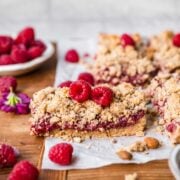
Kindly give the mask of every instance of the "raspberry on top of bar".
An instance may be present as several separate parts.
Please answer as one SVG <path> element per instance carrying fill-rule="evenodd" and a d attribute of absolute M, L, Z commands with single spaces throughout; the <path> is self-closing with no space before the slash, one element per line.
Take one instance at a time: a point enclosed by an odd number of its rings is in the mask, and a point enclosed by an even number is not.
<path fill-rule="evenodd" d="M 144 45 L 143 42 L 142 38 L 138 33 L 130 35 L 126 33 L 120 35 L 114 34 L 110 34 L 102 33 L 99 35 L 98 42 L 98 50 L 97 55 L 107 54 L 109 53 L 117 47 L 123 47 L 121 48 L 125 49 L 129 47 L 132 47 L 133 49 L 140 50 L 143 45 Z"/>
<path fill-rule="evenodd" d="M 171 31 L 165 31 L 157 35 L 156 35 L 151 38 L 150 39 L 150 43 L 149 47 L 154 50 L 154 54 L 153 56 L 154 62 L 157 67 L 163 71 L 169 72 L 173 72 L 180 68 L 180 34 L 175 34 Z"/>
<path fill-rule="evenodd" d="M 170 137 L 173 143 L 180 143 L 180 78 L 179 74 L 174 74 L 160 73 L 158 76 L 153 79 L 150 86 L 147 91 L 148 91 L 149 95 L 152 99 L 152 103 L 155 109 L 158 113 L 160 116 L 159 124 L 163 125 L 165 130 Z"/>
<path fill-rule="evenodd" d="M 93 98 L 90 97 L 86 100 L 82 102 L 78 102 L 70 93 L 72 89 L 73 85 L 69 87 L 58 88 L 48 87 L 35 93 L 31 102 L 31 110 L 32 116 L 30 120 L 31 122 L 31 133 L 38 136 L 50 136 L 48 135 L 64 137 L 65 136 L 79 136 L 82 138 L 95 136 L 95 137 L 131 135 L 135 135 L 135 134 L 143 131 L 146 124 L 145 112 L 146 110 L 145 104 L 146 104 L 145 98 L 143 92 L 134 88 L 131 84 L 126 83 L 122 83 L 121 85 L 115 87 L 99 86 L 92 87 Z M 112 92 L 112 98 L 110 104 L 106 103 L 106 99 L 101 99 L 99 98 L 111 97 L 111 90 Z M 79 89 L 77 92 L 80 93 Z"/>

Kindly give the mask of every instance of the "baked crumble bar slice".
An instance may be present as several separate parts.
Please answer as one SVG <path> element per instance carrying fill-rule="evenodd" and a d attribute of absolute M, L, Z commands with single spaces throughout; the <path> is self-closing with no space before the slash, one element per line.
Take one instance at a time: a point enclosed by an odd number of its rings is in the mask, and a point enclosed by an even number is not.
<path fill-rule="evenodd" d="M 161 73 L 163 74 L 160 74 L 152 80 L 150 87 L 149 86 L 148 91 L 149 97 L 150 95 L 152 99 L 152 103 L 155 109 L 158 113 L 160 115 L 160 119 L 158 123 L 163 126 L 165 131 L 170 138 L 173 143 L 178 144 L 180 143 L 180 78 L 179 74 L 167 74 Z"/>
<path fill-rule="evenodd" d="M 124 47 L 123 43 L 121 38 L 123 34 L 122 35 L 112 34 L 100 33 L 98 39 L 98 47 L 97 56 L 99 55 L 103 55 L 108 54 L 117 47 L 121 49 L 122 51 L 122 53 L 124 53 L 123 51 L 127 48 L 131 47 L 129 46 Z M 144 44 L 142 37 L 137 33 L 135 34 L 131 34 L 131 38 L 132 38 L 134 42 L 134 46 L 131 46 L 134 50 L 139 51 L 141 51 Z"/>
<path fill-rule="evenodd" d="M 105 55 L 99 55 L 93 64 L 89 65 L 88 68 L 90 72 L 94 75 L 95 81 L 96 84 L 109 83 L 113 85 L 117 85 L 121 83 L 122 82 L 127 82 L 133 84 L 131 85 L 140 86 L 138 85 L 143 86 L 147 84 L 157 72 L 156 68 L 153 64 L 152 60 L 146 57 L 139 57 L 139 56 L 138 52 L 133 49 L 132 47 L 126 48 L 126 50 L 124 51 L 126 55 L 123 57 L 122 55 L 121 48 L 117 47 L 110 53 Z"/>
<path fill-rule="evenodd" d="M 169 72 L 169 73 L 177 71 L 179 68 L 180 70 L 180 47 L 175 46 L 173 42 L 173 37 L 176 35 L 171 31 L 165 31 L 157 35 L 156 35 L 151 38 L 150 39 L 150 44 L 149 49 L 154 52 L 153 55 L 154 63 L 157 67 L 158 68 L 163 71 Z"/>
<path fill-rule="evenodd" d="M 93 100 L 88 100 L 82 103 L 72 100 L 69 95 L 69 88 L 66 87 L 62 88 L 58 88 L 48 87 L 34 94 L 31 103 L 31 111 L 32 117 L 30 118 L 31 126 L 31 134 L 38 136 L 55 136 L 64 138 L 69 139 L 67 138 L 79 137 L 83 139 L 91 137 L 107 137 L 130 135 L 134 135 L 143 131 L 145 127 L 146 123 L 145 111 L 146 111 L 144 94 L 140 90 L 136 90 L 131 84 L 123 83 L 116 87 L 111 88 L 114 94 L 113 99 L 109 107 L 103 107 L 97 104 Z"/>

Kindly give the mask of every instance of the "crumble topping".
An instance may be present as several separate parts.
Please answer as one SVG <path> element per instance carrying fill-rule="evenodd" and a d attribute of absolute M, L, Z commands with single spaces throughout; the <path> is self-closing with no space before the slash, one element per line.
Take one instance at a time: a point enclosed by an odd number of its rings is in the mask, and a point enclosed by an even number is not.
<path fill-rule="evenodd" d="M 172 40 L 174 33 L 171 31 L 164 31 L 158 35 L 154 36 L 150 39 L 150 47 L 155 50 L 154 55 L 154 61 L 155 65 L 161 69 L 161 70 L 171 72 L 175 70 L 180 68 L 180 48 L 177 47 L 173 45 Z"/>
<path fill-rule="evenodd" d="M 120 48 L 122 48 L 122 47 L 121 42 L 121 35 L 109 34 L 101 33 L 99 36 L 98 46 L 98 50 L 97 54 L 100 55 L 102 55 L 110 53 L 117 47 Z M 129 48 L 131 49 L 135 49 L 139 50 L 140 48 L 143 44 L 143 42 L 141 37 L 137 32 L 136 34 L 132 34 L 131 36 L 133 39 L 135 43 L 135 47 L 128 46 L 125 48 L 124 48 L 126 52 L 126 48 L 128 50 Z"/>
<path fill-rule="evenodd" d="M 131 85 L 127 83 L 123 83 L 116 87 L 112 87 L 113 93 L 114 91 L 114 96 L 113 101 L 109 107 L 104 108 L 94 102 L 95 101 L 88 100 L 82 103 L 79 103 L 73 100 L 69 96 L 69 88 L 65 87 L 63 88 L 58 88 L 48 87 L 34 94 L 31 102 L 32 118 L 31 117 L 32 128 L 36 123 L 40 124 L 46 122 L 46 124 L 41 126 L 49 125 L 49 131 L 52 127 L 51 125 L 55 123 L 62 128 L 64 128 L 76 126 L 77 129 L 83 129 L 88 124 L 88 128 L 92 129 L 100 123 L 102 127 L 98 128 L 104 129 L 103 125 L 105 121 L 107 126 L 111 127 L 113 122 L 115 126 L 120 120 L 124 123 L 124 119 L 128 121 L 123 124 L 120 126 L 124 126 L 127 124 L 132 125 L 136 123 L 136 119 L 144 116 L 145 106 L 145 101 L 143 91 L 137 90 Z"/>
<path fill-rule="evenodd" d="M 94 63 L 90 66 L 88 68 L 94 76 L 97 84 L 105 83 L 109 83 L 115 85 L 119 84 L 121 82 L 127 82 L 131 83 L 134 85 L 140 84 L 139 85 L 143 84 L 151 78 L 151 77 L 156 70 L 156 69 L 151 60 L 146 57 L 139 57 L 139 54 L 131 47 L 128 48 L 124 50 L 122 47 L 116 47 L 112 52 L 106 55 L 99 55 Z"/>
<path fill-rule="evenodd" d="M 159 74 L 159 76 L 155 77 L 152 81 L 150 86 L 147 91 L 151 94 L 153 103 L 155 105 L 157 104 L 158 108 L 157 106 L 159 112 L 165 121 L 166 122 L 170 122 L 173 120 L 178 120 L 180 117 L 180 79 L 178 74 L 169 75 L 167 74 Z"/>
<path fill-rule="evenodd" d="M 147 150 L 146 143 L 141 141 L 137 141 L 135 142 L 131 145 L 129 146 L 129 150 L 132 152 L 143 152 Z"/>
<path fill-rule="evenodd" d="M 158 50 L 160 50 L 164 45 L 171 46 L 172 44 L 172 39 L 174 35 L 175 34 L 171 31 L 167 30 L 160 33 L 160 34 L 152 36 L 150 39 L 150 46 L 157 51 Z"/>

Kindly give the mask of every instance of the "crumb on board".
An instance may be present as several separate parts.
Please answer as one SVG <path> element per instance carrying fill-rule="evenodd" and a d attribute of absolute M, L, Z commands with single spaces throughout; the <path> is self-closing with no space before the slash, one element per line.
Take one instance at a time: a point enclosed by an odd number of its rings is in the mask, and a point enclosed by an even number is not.
<path fill-rule="evenodd" d="M 132 152 L 143 152 L 147 150 L 146 145 L 145 143 L 140 141 L 136 141 L 136 142 L 131 145 L 130 144 L 129 150 Z"/>
<path fill-rule="evenodd" d="M 137 180 L 138 176 L 138 174 L 136 173 L 132 173 L 134 174 L 126 174 L 124 180 Z"/>
<path fill-rule="evenodd" d="M 141 131 L 140 131 L 136 133 L 136 137 L 137 136 L 141 137 L 145 135 L 145 133 Z"/>

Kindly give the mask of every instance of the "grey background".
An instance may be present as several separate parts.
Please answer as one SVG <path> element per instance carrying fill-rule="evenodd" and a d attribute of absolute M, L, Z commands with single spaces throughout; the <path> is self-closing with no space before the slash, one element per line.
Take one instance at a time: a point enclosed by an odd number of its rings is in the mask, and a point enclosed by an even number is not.
<path fill-rule="evenodd" d="M 134 32 L 138 31 L 144 35 L 147 35 L 158 32 L 164 29 L 172 29 L 176 31 L 180 31 L 180 0 L 0 0 L 0 33 L 12 33 L 16 32 L 21 28 L 27 25 L 33 26 L 37 29 L 38 35 L 48 39 L 58 40 L 69 37 L 88 37 L 97 35 L 97 33 L 102 32 L 120 33 L 123 32 Z"/>

